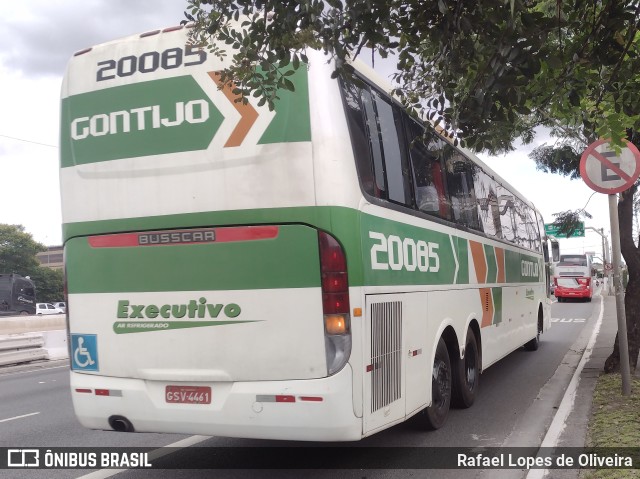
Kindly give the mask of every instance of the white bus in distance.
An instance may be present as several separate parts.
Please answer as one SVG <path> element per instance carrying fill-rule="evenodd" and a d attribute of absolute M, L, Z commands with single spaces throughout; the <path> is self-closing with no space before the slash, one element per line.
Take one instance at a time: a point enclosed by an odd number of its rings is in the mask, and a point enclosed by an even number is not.
<path fill-rule="evenodd" d="M 579 299 L 590 302 L 593 296 L 594 288 L 593 268 L 591 262 L 591 256 L 584 254 L 560 255 L 560 261 L 555 265 L 554 280 L 555 287 L 554 294 L 559 302 L 565 302 L 570 299 Z"/>

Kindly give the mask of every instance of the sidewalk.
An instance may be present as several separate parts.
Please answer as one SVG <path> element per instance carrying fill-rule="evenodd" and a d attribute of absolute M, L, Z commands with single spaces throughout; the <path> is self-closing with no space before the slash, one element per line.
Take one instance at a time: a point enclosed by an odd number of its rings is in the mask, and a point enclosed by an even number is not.
<path fill-rule="evenodd" d="M 599 331 L 589 359 L 582 370 L 572 410 L 567 419 L 565 427 L 558 440 L 557 447 L 584 447 L 586 443 L 587 429 L 590 418 L 594 391 L 598 377 L 603 373 L 604 363 L 612 351 L 618 327 L 617 322 L 615 297 L 603 295 L 603 316 Z M 571 470 L 553 470 L 551 475 L 546 476 L 561 479 L 575 479 L 579 477 L 580 469 Z"/>
<path fill-rule="evenodd" d="M 577 447 L 583 447 L 585 443 L 588 423 L 591 413 L 591 408 L 594 391 L 598 377 L 603 371 L 604 363 L 612 350 L 617 330 L 617 324 L 615 302 L 615 297 L 603 295 L 604 307 L 602 322 L 590 357 L 581 373 L 573 408 L 567 420 L 566 427 L 560 437 L 558 446 Z"/>

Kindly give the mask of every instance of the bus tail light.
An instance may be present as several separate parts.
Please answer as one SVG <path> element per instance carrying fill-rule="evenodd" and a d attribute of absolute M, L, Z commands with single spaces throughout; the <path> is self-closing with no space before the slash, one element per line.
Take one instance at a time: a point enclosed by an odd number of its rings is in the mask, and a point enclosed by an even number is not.
<path fill-rule="evenodd" d="M 588 287 L 589 287 L 591 279 L 592 278 L 578 278 L 578 283 L 583 286 Z"/>
<path fill-rule="evenodd" d="M 325 315 L 325 330 L 327 334 L 331 335 L 342 334 L 348 334 L 347 326 L 344 315 Z"/>
<path fill-rule="evenodd" d="M 328 374 L 332 375 L 342 369 L 349 359 L 351 349 L 350 312 L 348 281 L 345 253 L 338 241 L 332 236 L 324 232 L 318 232 L 320 259 L 322 300 L 325 337 L 325 346 Z"/>

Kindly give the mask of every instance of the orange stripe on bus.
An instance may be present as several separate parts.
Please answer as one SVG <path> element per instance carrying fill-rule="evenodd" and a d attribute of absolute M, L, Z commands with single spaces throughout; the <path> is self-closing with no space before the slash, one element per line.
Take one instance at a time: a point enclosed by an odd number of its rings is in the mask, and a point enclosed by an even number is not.
<path fill-rule="evenodd" d="M 485 283 L 487 274 L 487 266 L 485 257 L 484 248 L 482 244 L 474 241 L 469 241 L 473 261 L 476 273 L 477 283 Z"/>
<path fill-rule="evenodd" d="M 482 316 L 481 328 L 487 327 L 492 325 L 493 321 L 494 312 L 494 308 L 492 295 L 491 288 L 480 288 L 479 290 L 483 313 Z"/>
<path fill-rule="evenodd" d="M 225 147 L 235 147 L 240 146 L 246 137 L 259 115 L 251 104 L 235 100 L 240 100 L 241 96 L 233 93 L 234 85 L 233 83 L 222 84 L 220 73 L 216 72 L 208 72 L 209 75 L 242 117 L 234 129 L 224 146 Z"/>

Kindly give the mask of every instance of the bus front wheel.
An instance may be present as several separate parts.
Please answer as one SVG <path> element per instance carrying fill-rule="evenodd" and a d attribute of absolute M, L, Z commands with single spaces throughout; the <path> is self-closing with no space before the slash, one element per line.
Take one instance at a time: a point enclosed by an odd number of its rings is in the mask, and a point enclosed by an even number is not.
<path fill-rule="evenodd" d="M 456 407 L 463 408 L 467 408 L 471 407 L 475 400 L 479 382 L 479 378 L 480 360 L 476 337 L 472 329 L 468 329 L 466 338 L 464 354 L 464 358 L 457 360 L 453 370 L 453 403 Z"/>
<path fill-rule="evenodd" d="M 432 398 L 431 405 L 424 410 L 425 425 L 429 429 L 435 430 L 443 426 L 447 419 L 451 400 L 452 382 L 452 374 L 451 365 L 446 344 L 442 338 L 440 338 L 436 350 L 432 371 Z"/>

